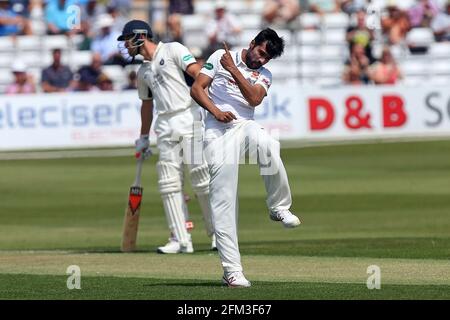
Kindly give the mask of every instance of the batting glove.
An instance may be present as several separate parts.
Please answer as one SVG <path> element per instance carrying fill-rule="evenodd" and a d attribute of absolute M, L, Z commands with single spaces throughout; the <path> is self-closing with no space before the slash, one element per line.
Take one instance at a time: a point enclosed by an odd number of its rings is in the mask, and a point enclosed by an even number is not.
<path fill-rule="evenodd" d="M 149 147 L 149 136 L 148 134 L 146 135 L 141 135 L 140 138 L 135 141 L 136 158 L 142 157 L 144 160 L 151 156 L 153 154 L 152 153 Z"/>

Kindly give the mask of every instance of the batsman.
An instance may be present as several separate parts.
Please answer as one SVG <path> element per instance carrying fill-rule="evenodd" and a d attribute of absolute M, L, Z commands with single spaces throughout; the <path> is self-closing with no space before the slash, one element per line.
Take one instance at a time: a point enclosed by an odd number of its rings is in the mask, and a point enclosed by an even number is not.
<path fill-rule="evenodd" d="M 207 233 L 211 240 L 212 249 L 215 249 L 215 238 L 209 203 L 209 173 L 201 148 L 195 148 L 195 143 L 202 145 L 202 114 L 201 109 L 192 99 L 184 77 L 184 71 L 195 79 L 201 68 L 187 48 L 178 42 L 162 43 L 156 43 L 152 41 L 152 30 L 147 22 L 139 20 L 132 20 L 125 24 L 122 34 L 118 38 L 132 60 L 139 54 L 143 56 L 144 60 L 138 71 L 137 77 L 139 97 L 142 101 L 141 110 L 141 129 L 140 136 L 135 143 L 137 153 L 148 154 L 149 148 L 149 133 L 153 119 L 153 107 L 157 116 L 154 125 L 154 130 L 157 136 L 157 146 L 159 150 L 159 159 L 157 163 L 158 185 L 171 235 L 167 244 L 158 248 L 157 253 L 190 253 L 194 251 L 191 237 L 186 228 L 186 220 L 187 210 L 184 199 L 183 190 L 184 168 L 188 169 L 192 186 L 202 211 Z"/>

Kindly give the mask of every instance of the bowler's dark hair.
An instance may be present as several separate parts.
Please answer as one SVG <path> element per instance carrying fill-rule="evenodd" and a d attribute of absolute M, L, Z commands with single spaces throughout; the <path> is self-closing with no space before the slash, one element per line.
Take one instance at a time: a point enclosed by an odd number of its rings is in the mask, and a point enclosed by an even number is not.
<path fill-rule="evenodd" d="M 267 41 L 266 48 L 267 52 L 271 58 L 276 58 L 282 55 L 284 50 L 285 42 L 283 38 L 278 36 L 278 35 L 272 28 L 267 28 L 258 33 L 258 35 L 254 38 L 255 45 L 259 45 Z"/>

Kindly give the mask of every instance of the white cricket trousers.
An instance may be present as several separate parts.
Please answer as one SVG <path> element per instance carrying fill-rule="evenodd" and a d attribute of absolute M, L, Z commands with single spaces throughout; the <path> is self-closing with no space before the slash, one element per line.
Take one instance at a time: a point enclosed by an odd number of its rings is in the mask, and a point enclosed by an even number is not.
<path fill-rule="evenodd" d="M 218 250 L 224 272 L 242 271 L 241 259 L 239 250 L 237 229 L 238 221 L 238 179 L 239 163 L 244 163 L 246 153 L 248 153 L 250 163 L 258 163 L 267 194 L 266 202 L 269 210 L 273 211 L 288 210 L 292 203 L 290 189 L 286 172 L 280 156 L 280 147 L 279 142 L 272 138 L 259 124 L 252 120 L 245 120 L 225 129 L 208 128 L 205 133 L 205 157 L 208 164 L 210 176 L 210 202 Z"/>

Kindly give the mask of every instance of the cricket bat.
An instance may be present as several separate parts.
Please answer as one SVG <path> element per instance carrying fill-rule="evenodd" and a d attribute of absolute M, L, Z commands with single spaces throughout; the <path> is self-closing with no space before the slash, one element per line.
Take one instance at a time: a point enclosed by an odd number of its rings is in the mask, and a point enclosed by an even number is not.
<path fill-rule="evenodd" d="M 143 189 L 141 186 L 141 179 L 142 165 L 144 160 L 139 153 L 135 156 L 138 158 L 137 162 L 136 171 L 136 175 L 135 180 L 133 184 L 130 188 L 127 207 L 126 207 L 124 220 L 123 227 L 123 231 L 121 249 L 122 252 L 133 252 L 136 248 L 136 243 L 139 220 Z"/>

